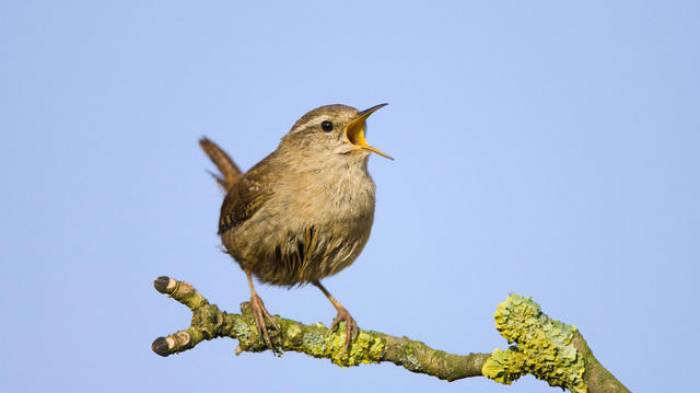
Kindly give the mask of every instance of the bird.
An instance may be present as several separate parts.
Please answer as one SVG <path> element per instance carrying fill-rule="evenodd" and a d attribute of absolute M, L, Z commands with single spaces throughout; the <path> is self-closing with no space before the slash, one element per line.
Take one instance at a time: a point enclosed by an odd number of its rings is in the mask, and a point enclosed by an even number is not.
<path fill-rule="evenodd" d="M 220 211 L 218 232 L 225 250 L 245 272 L 250 292 L 250 307 L 258 330 L 268 348 L 273 349 L 269 328 L 279 330 L 279 325 L 267 310 L 256 290 L 253 276 L 263 283 L 290 288 L 311 284 L 319 289 L 336 309 L 336 315 L 331 324 L 331 331 L 339 331 L 342 322 L 345 326 L 345 347 L 349 350 L 353 339 L 359 331 L 358 325 L 345 306 L 330 293 L 320 281 L 345 269 L 357 259 L 369 239 L 375 212 L 375 184 L 368 171 L 368 159 L 373 153 L 388 159 L 394 158 L 366 142 L 367 117 L 388 104 L 384 103 L 360 111 L 351 106 L 339 104 L 321 106 L 304 114 L 281 139 L 276 149 L 246 172 L 241 170 L 224 150 L 206 137 L 200 139 L 200 146 L 221 173 L 212 173 L 225 192 Z"/>

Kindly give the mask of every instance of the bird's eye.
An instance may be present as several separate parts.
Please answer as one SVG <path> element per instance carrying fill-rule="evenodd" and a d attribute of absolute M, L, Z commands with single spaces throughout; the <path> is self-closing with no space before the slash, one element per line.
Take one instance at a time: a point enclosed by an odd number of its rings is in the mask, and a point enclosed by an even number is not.
<path fill-rule="evenodd" d="M 329 121 L 326 120 L 321 123 L 321 128 L 326 132 L 331 132 L 333 129 L 333 123 Z"/>

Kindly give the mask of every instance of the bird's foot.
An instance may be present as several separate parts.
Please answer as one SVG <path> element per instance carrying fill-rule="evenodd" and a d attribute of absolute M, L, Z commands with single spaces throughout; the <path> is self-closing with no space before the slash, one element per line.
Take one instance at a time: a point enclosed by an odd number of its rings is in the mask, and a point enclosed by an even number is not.
<path fill-rule="evenodd" d="M 253 316 L 260 335 L 262 336 L 265 343 L 269 349 L 276 353 L 279 351 L 273 346 L 268 329 L 268 326 L 272 327 L 274 330 L 279 331 L 280 327 L 271 314 L 267 311 L 261 298 L 256 294 L 251 297 L 250 303 Z"/>
<path fill-rule="evenodd" d="M 349 352 L 351 345 L 352 339 L 357 336 L 359 332 L 359 328 L 356 322 L 352 317 L 350 313 L 343 307 L 339 307 L 341 308 L 337 308 L 337 314 L 332 323 L 331 328 L 332 331 L 338 331 L 341 322 L 345 322 L 345 329 L 346 333 L 345 340 L 345 349 Z"/>

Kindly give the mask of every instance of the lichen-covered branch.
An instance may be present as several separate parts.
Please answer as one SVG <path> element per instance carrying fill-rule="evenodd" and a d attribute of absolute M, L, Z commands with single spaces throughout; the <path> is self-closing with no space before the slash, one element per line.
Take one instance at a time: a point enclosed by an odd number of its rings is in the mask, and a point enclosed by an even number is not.
<path fill-rule="evenodd" d="M 616 378 L 603 367 L 593 355 L 577 328 L 548 317 L 533 300 L 515 294 L 510 296 L 498 306 L 494 316 L 497 330 L 508 342 L 518 344 L 504 351 L 496 349 L 483 366 L 484 375 L 501 383 L 509 384 L 523 375 L 529 373 L 540 379 L 547 381 L 550 385 L 565 388 L 575 393 L 596 392 L 629 392 Z"/>
<path fill-rule="evenodd" d="M 321 324 L 308 325 L 276 316 L 280 329 L 271 331 L 271 339 L 277 350 L 299 352 L 318 358 L 326 358 L 340 366 L 354 366 L 368 363 L 391 362 L 413 372 L 426 374 L 449 381 L 478 376 L 485 376 L 499 382 L 508 384 L 525 374 L 530 373 L 554 386 L 559 386 L 576 393 L 587 392 L 629 392 L 626 388 L 599 363 L 576 328 L 551 319 L 541 312 L 539 306 L 531 300 L 513 294 L 498 307 L 495 317 L 498 331 L 511 343 L 517 344 L 505 350 L 496 349 L 493 353 L 475 353 L 457 355 L 434 349 L 421 342 L 404 337 L 395 337 L 381 332 L 362 330 L 354 340 L 349 352 L 344 345 L 344 324 L 335 333 Z M 248 303 L 241 304 L 241 314 L 226 313 L 211 303 L 188 283 L 167 277 L 160 277 L 154 281 L 155 289 L 187 306 L 193 312 L 190 327 L 165 337 L 159 337 L 152 343 L 152 350 L 163 357 L 193 348 L 202 341 L 223 337 L 235 338 L 239 343 L 236 352 L 260 352 L 268 349 L 259 334 Z"/>
<path fill-rule="evenodd" d="M 383 361 L 389 361 L 415 372 L 429 374 L 442 379 L 451 380 L 481 375 L 481 369 L 489 354 L 475 354 L 459 356 L 432 349 L 423 343 L 405 338 L 393 337 L 382 333 L 370 331 L 361 331 L 353 341 L 349 354 L 344 345 L 344 324 L 338 332 L 334 332 L 320 324 L 307 325 L 279 317 L 275 317 L 281 329 L 271 332 L 273 344 L 280 350 L 300 352 L 314 357 L 330 359 L 334 363 L 341 366 L 353 366 L 365 363 L 377 363 Z M 209 303 L 203 296 L 188 283 L 161 276 L 155 282 L 155 287 L 159 292 L 167 294 L 190 309 L 193 315 L 190 327 L 167 336 L 156 339 L 152 345 L 153 351 L 162 356 L 166 356 L 193 348 L 202 341 L 222 337 L 229 337 L 239 340 L 237 352 L 260 352 L 268 349 L 259 334 L 247 302 L 242 304 L 240 314 L 232 314 L 219 310 L 217 306 Z"/>

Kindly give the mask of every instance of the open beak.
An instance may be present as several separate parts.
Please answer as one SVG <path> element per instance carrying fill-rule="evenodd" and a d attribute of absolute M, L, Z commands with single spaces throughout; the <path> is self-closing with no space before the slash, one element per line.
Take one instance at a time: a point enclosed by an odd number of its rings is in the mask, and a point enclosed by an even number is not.
<path fill-rule="evenodd" d="M 346 126 L 345 131 L 346 136 L 350 143 L 351 143 L 359 149 L 370 151 L 388 159 L 394 160 L 392 157 L 375 147 L 368 144 L 365 137 L 366 119 L 373 113 L 379 109 L 387 105 L 387 103 L 383 103 L 359 112 L 355 118 Z"/>

